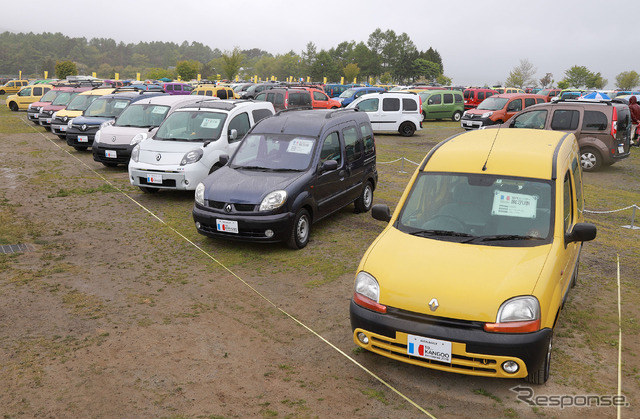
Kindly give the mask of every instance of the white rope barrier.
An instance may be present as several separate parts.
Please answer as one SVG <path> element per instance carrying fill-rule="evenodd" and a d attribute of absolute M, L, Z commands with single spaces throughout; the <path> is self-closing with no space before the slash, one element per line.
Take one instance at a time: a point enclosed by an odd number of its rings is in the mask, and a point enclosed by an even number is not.
<path fill-rule="evenodd" d="M 632 230 L 636 230 L 640 229 L 640 227 L 635 225 L 636 209 L 640 209 L 638 205 L 634 204 L 623 208 L 614 210 L 604 211 L 594 211 L 585 209 L 583 212 L 593 214 L 609 214 L 624 211 L 633 208 L 632 216 L 630 225 L 625 225 L 621 228 L 627 228 Z"/>

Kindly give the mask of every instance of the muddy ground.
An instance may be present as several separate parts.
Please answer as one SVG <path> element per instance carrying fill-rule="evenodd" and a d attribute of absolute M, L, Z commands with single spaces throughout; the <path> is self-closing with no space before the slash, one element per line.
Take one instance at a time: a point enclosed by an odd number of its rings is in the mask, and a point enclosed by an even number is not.
<path fill-rule="evenodd" d="M 90 152 L 77 152 L 50 133 L 26 121 L 26 113 L 10 113 L 4 108 L 0 113 L 0 245 L 25 244 L 29 247 L 17 253 L 0 255 L 0 411 L 4 417 L 157 417 L 180 418 L 217 417 L 419 417 L 424 415 L 443 418 L 512 417 L 616 417 L 616 407 L 559 407 L 532 406 L 518 399 L 514 386 L 528 386 L 524 381 L 479 378 L 440 372 L 407 365 L 357 350 L 351 336 L 348 308 L 356 266 L 367 247 L 384 226 L 366 214 L 354 214 L 352 205 L 314 227 L 309 247 L 296 252 L 279 245 L 263 246 L 216 241 L 197 235 L 191 219 L 192 193 L 163 192 L 150 196 L 130 186 L 125 167 L 107 168 L 93 161 Z M 618 392 L 618 349 L 617 262 L 619 256 L 622 293 L 622 363 L 621 392 L 629 406 L 621 409 L 622 417 L 639 417 L 640 391 L 638 320 L 638 232 L 620 227 L 631 222 L 631 210 L 607 214 L 587 214 L 587 219 L 599 226 L 598 240 L 584 246 L 579 284 L 572 293 L 558 324 L 549 383 L 531 387 L 537 396 L 615 396 Z M 461 130 L 452 122 L 432 122 L 410 139 L 392 135 L 377 136 L 380 183 L 374 200 L 394 206 L 415 165 L 436 142 Z M 632 157 L 601 172 L 584 175 L 588 210 L 608 210 L 639 204 L 640 162 L 636 148 Z"/>

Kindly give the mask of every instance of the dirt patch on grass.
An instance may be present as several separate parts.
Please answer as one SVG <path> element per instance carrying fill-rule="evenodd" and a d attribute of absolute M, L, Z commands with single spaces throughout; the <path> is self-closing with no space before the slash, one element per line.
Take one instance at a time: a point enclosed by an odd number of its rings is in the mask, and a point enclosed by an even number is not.
<path fill-rule="evenodd" d="M 0 411 L 7 417 L 418 417 L 426 411 L 437 417 L 574 417 L 581 415 L 615 417 L 614 408 L 536 408 L 518 400 L 512 388 L 524 382 L 470 377 L 417 368 L 357 350 L 351 339 L 348 310 L 354 274 L 361 255 L 384 226 L 366 214 L 354 214 L 352 206 L 315 225 L 309 247 L 296 252 L 286 248 L 209 240 L 196 233 L 190 213 L 193 202 L 192 194 L 161 192 L 151 197 L 130 186 L 125 168 L 106 168 L 39 128 L 17 129 L 26 115 L 0 111 L 0 156 L 4 166 L 0 172 L 0 244 L 30 243 L 34 251 L 0 256 Z M 631 212 L 586 216 L 599 227 L 598 239 L 584 247 L 579 285 L 573 291 L 558 323 L 550 382 L 534 389 L 537 395 L 617 394 L 617 254 L 620 258 L 623 293 L 623 367 L 622 390 L 631 406 L 622 412 L 628 417 L 640 401 L 638 348 L 638 232 L 619 227 L 630 222 Z M 391 135 L 377 136 L 380 183 L 374 201 L 395 205 L 418 160 L 437 142 L 461 130 L 455 123 L 428 124 L 411 139 Z M 638 202 L 638 160 L 635 156 L 604 171 L 585 175 L 585 192 L 589 209 L 612 209 Z"/>

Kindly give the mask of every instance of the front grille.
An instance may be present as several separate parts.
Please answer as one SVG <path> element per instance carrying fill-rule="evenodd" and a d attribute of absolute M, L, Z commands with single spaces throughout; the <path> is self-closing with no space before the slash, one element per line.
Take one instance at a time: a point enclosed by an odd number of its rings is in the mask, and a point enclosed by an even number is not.
<path fill-rule="evenodd" d="M 248 229 L 240 229 L 238 233 L 226 233 L 218 231 L 216 225 L 212 225 L 202 222 L 201 222 L 199 227 L 203 232 L 208 233 L 219 235 L 224 235 L 230 237 L 255 238 L 265 238 L 264 230 Z"/>
<path fill-rule="evenodd" d="M 388 307 L 387 310 L 388 314 L 399 319 L 432 326 L 438 326 L 468 330 L 484 330 L 484 322 L 472 321 L 441 317 L 431 316 L 426 314 L 413 312 L 390 307 Z"/>
<path fill-rule="evenodd" d="M 251 212 L 255 211 L 256 205 L 254 204 L 239 204 L 237 203 L 232 205 L 237 212 Z M 222 210 L 227 203 L 220 201 L 207 200 L 207 206 L 214 209 Z"/>

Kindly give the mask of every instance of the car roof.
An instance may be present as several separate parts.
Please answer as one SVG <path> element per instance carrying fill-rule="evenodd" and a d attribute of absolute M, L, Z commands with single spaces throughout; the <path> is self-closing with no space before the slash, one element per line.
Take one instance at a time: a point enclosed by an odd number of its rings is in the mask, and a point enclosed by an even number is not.
<path fill-rule="evenodd" d="M 544 97 L 546 96 L 532 93 L 501 93 L 503 94 L 499 94 L 491 96 L 491 98 L 507 98 L 509 99 L 518 97 L 535 98 L 546 98 Z"/>
<path fill-rule="evenodd" d="M 192 104 L 196 102 L 204 100 L 202 96 L 182 95 L 156 95 L 158 96 L 153 96 L 136 101 L 135 104 L 150 104 L 172 106 L 180 106 L 184 104 Z"/>
<path fill-rule="evenodd" d="M 466 132 L 450 138 L 438 144 L 425 159 L 421 166 L 421 170 L 432 172 L 448 172 L 471 173 L 549 179 L 555 178 L 555 162 L 558 157 L 558 149 L 567 141 L 575 140 L 574 134 L 557 131 L 538 130 L 528 129 L 503 129 L 501 130 L 478 130 Z"/>
<path fill-rule="evenodd" d="M 274 116 L 261 120 L 254 128 L 251 132 L 258 133 L 277 133 L 309 136 L 318 137 L 322 132 L 325 126 L 329 124 L 333 126 L 347 120 L 354 120 L 357 122 L 364 122 L 369 120 L 367 115 L 351 109 L 340 109 L 336 110 L 322 109 L 306 110 L 295 109 L 277 112 Z"/>
<path fill-rule="evenodd" d="M 184 104 L 179 109 L 217 110 L 227 111 L 228 112 L 239 106 L 255 105 L 257 107 L 263 107 L 267 104 L 271 105 L 270 102 L 248 100 L 244 99 L 217 99 L 210 97 L 199 96 L 202 100 L 201 102 Z"/>

